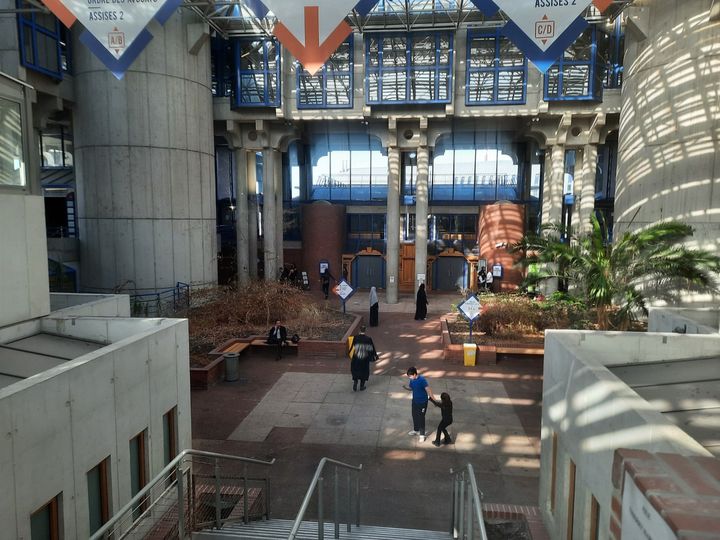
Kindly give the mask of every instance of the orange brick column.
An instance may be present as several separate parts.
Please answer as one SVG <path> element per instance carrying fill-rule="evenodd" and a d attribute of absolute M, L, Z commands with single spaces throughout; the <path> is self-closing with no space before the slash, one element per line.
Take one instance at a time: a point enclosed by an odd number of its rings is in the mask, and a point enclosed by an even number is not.
<path fill-rule="evenodd" d="M 498 203 L 482 207 L 480 212 L 478 232 L 479 236 L 480 257 L 487 259 L 488 271 L 491 271 L 493 263 L 503 265 L 504 274 L 502 279 L 496 280 L 494 287 L 496 291 L 506 291 L 515 290 L 523 280 L 523 274 L 522 270 L 514 266 L 517 258 L 510 253 L 507 248 L 522 239 L 524 233 L 525 213 L 525 206 L 511 203 Z"/>
<path fill-rule="evenodd" d="M 623 488 L 625 475 L 629 475 L 652 506 L 660 515 L 680 540 L 688 540 L 720 538 L 720 460 L 710 457 L 697 456 L 693 457 L 662 453 L 654 454 L 641 450 L 618 449 L 615 453 L 613 469 L 613 492 L 610 523 L 610 539 L 621 540 Z"/>

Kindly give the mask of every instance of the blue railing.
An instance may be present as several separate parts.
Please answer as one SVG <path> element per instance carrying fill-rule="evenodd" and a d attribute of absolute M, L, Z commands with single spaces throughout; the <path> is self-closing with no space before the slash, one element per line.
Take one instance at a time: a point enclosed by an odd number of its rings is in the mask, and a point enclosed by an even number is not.
<path fill-rule="evenodd" d="M 153 317 L 157 316 L 170 315 L 189 308 L 190 302 L 190 285 L 183 282 L 177 282 L 175 287 L 153 293 L 139 294 L 131 295 L 131 301 L 132 315 L 136 316 Z"/>

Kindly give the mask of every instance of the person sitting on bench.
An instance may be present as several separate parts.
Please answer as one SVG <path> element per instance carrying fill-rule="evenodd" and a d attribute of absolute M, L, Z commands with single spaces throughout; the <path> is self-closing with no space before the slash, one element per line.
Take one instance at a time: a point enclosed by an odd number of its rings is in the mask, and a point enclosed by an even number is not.
<path fill-rule="evenodd" d="M 271 345 L 276 344 L 277 346 L 276 361 L 280 360 L 282 353 L 282 349 L 283 345 L 287 342 L 287 331 L 286 327 L 282 326 L 281 321 L 277 320 L 274 325 L 270 330 L 267 338 L 266 343 Z"/>

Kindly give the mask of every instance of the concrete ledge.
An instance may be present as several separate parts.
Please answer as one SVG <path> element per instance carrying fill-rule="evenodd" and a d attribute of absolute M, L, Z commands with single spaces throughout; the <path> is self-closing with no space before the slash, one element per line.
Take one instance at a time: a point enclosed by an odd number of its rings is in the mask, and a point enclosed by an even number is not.
<path fill-rule="evenodd" d="M 476 355 L 476 365 L 496 365 L 499 356 L 530 356 L 535 357 L 544 355 L 544 349 L 536 346 L 528 346 L 522 343 L 516 342 L 506 342 L 502 346 L 490 345 L 478 345 Z M 441 319 L 441 329 L 443 348 L 443 357 L 446 362 L 460 364 L 464 363 L 463 344 L 452 344 L 447 320 Z"/>
<path fill-rule="evenodd" d="M 222 355 L 219 355 L 207 365 L 202 367 L 194 367 L 190 368 L 190 385 L 192 390 L 206 390 L 211 386 L 222 380 L 224 373 L 224 359 Z"/>

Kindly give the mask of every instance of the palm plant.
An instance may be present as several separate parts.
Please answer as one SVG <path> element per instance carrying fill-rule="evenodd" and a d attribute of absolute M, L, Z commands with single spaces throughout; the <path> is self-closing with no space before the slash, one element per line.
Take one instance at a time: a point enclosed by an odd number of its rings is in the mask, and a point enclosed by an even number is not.
<path fill-rule="evenodd" d="M 537 265 L 544 270 L 535 273 L 534 280 L 541 281 L 553 278 L 563 280 L 583 297 L 588 305 L 596 308 L 598 328 L 611 329 L 611 315 L 616 307 L 616 328 L 626 330 L 637 312 L 647 313 L 646 299 L 671 286 L 673 291 L 693 289 L 716 290 L 715 274 L 720 271 L 720 258 L 709 251 L 690 249 L 678 243 L 694 233 L 692 227 L 676 221 L 661 222 L 639 231 L 627 232 L 613 243 L 606 242 L 605 227 L 595 216 L 591 216 L 592 229 L 589 233 L 578 235 L 560 225 L 552 224 L 543 227 L 543 233 L 526 235 L 512 250 L 523 254 L 519 264 L 524 266 Z"/>

